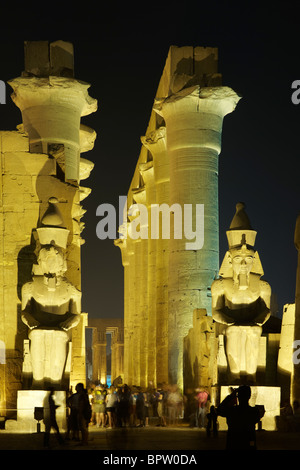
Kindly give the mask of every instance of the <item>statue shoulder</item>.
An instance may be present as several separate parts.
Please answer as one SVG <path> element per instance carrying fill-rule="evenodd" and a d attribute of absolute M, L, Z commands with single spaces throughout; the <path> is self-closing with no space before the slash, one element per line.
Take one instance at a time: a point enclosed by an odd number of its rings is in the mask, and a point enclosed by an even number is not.
<path fill-rule="evenodd" d="M 269 283 L 268 282 L 264 280 L 260 280 L 259 283 L 261 292 L 268 295 L 271 295 L 271 287 Z"/>
<path fill-rule="evenodd" d="M 214 280 L 211 286 L 211 289 L 217 291 L 222 290 L 226 290 L 226 288 L 232 286 L 233 282 L 233 279 L 231 278 L 221 278 Z"/>
<path fill-rule="evenodd" d="M 217 294 L 219 295 L 225 292 L 226 281 L 223 279 L 221 278 L 219 279 L 214 280 L 211 286 L 211 291 L 212 295 L 216 295 Z"/>
<path fill-rule="evenodd" d="M 79 298 L 80 299 L 82 294 L 80 290 L 75 287 L 67 278 L 63 278 L 62 282 L 67 288 L 68 292 L 70 296 L 70 297 L 78 299 L 76 298 Z"/>
<path fill-rule="evenodd" d="M 33 281 L 29 281 L 23 285 L 21 289 L 22 297 L 24 296 L 28 296 L 27 297 L 32 293 L 33 289 Z"/>
<path fill-rule="evenodd" d="M 24 284 L 21 289 L 21 294 L 22 310 L 24 310 L 30 301 L 33 296 L 33 281 L 31 281 Z"/>
<path fill-rule="evenodd" d="M 81 310 L 81 302 L 82 294 L 80 290 L 75 287 L 72 283 L 68 282 L 68 296 L 70 301 L 72 302 L 71 313 L 76 314 L 80 314 Z"/>

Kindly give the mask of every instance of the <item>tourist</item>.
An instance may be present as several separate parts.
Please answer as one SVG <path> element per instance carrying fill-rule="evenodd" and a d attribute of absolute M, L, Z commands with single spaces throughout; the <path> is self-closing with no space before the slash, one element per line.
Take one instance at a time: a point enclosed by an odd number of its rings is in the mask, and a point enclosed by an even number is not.
<path fill-rule="evenodd" d="M 211 405 L 209 413 L 207 413 L 207 420 L 206 431 L 207 437 L 210 437 L 211 433 L 211 429 L 213 432 L 213 436 L 216 437 L 217 437 L 218 433 L 218 429 L 217 414 L 216 410 L 214 406 L 215 405 Z"/>
<path fill-rule="evenodd" d="M 106 390 L 105 390 L 103 385 L 102 384 L 95 386 L 95 390 L 93 396 L 93 411 L 95 412 L 96 418 L 96 426 L 99 427 L 104 427 L 106 423 L 105 422 L 105 416 L 106 406 L 105 402 L 106 396 Z"/>
<path fill-rule="evenodd" d="M 64 442 L 59 430 L 59 427 L 56 420 L 56 410 L 57 406 L 54 401 L 53 397 L 54 393 L 54 389 L 51 387 L 48 397 L 46 397 L 44 405 L 44 422 L 45 426 L 44 441 L 44 447 L 49 447 L 50 434 L 52 427 L 56 433 L 56 438 L 61 446 Z"/>
<path fill-rule="evenodd" d="M 136 399 L 136 413 L 137 419 L 139 422 L 138 428 L 139 427 L 143 427 L 145 424 L 145 418 L 144 411 L 145 413 L 144 400 L 145 400 L 143 391 L 142 390 L 139 386 L 138 388 L 138 391 Z"/>
<path fill-rule="evenodd" d="M 78 430 L 81 434 L 81 445 L 88 445 L 88 425 L 91 418 L 92 410 L 89 402 L 89 398 L 87 392 L 84 387 L 83 383 L 78 383 L 75 388 L 76 392 L 68 399 L 68 403 L 71 408 L 72 425 L 76 431 L 75 435 L 77 436 Z M 78 436 L 79 439 L 79 433 Z"/>
<path fill-rule="evenodd" d="M 79 440 L 78 416 L 78 403 L 79 397 L 78 393 L 72 393 L 70 389 L 70 391 L 71 395 L 67 398 L 67 407 L 69 407 L 68 420 L 67 439 L 71 438 L 73 440 Z"/>
<path fill-rule="evenodd" d="M 130 426 L 135 427 L 136 425 L 136 418 L 137 420 L 136 411 L 136 406 L 137 390 L 135 386 L 134 386 L 131 393 L 130 398 Z"/>
<path fill-rule="evenodd" d="M 143 394 L 144 396 L 144 424 L 147 428 L 149 426 L 150 408 L 151 408 L 150 397 L 149 391 L 145 390 Z"/>
<path fill-rule="evenodd" d="M 241 386 L 237 389 L 236 389 L 221 402 L 217 409 L 217 414 L 221 416 L 226 417 L 228 428 L 227 434 L 226 449 L 247 450 L 251 450 L 256 449 L 256 439 L 255 426 L 264 415 L 264 411 L 263 407 L 257 406 L 253 407 L 249 406 L 248 402 L 251 396 L 251 390 L 250 386 Z M 238 405 L 233 405 L 236 399 L 238 397 Z"/>
<path fill-rule="evenodd" d="M 160 426 L 165 427 L 166 425 L 166 418 L 164 412 L 164 397 L 163 392 L 164 391 L 160 390 L 158 392 L 157 402 L 157 406 L 156 411 L 157 409 L 157 415 L 159 419 L 157 426 Z"/>
<path fill-rule="evenodd" d="M 158 398 L 160 394 L 158 390 L 154 388 L 154 389 L 151 390 L 150 395 L 150 403 L 152 407 L 152 417 L 157 418 L 158 416 Z"/>
<path fill-rule="evenodd" d="M 117 418 L 117 420 L 118 426 L 122 427 L 123 426 L 127 427 L 129 425 L 130 417 L 130 399 L 131 391 L 127 384 L 126 384 L 120 388 L 118 392 Z"/>
<path fill-rule="evenodd" d="M 106 411 L 108 418 L 108 428 L 116 427 L 115 426 L 115 416 L 117 401 L 118 399 L 113 386 L 112 386 L 108 389 L 107 394 L 105 399 Z"/>
<path fill-rule="evenodd" d="M 182 405 L 182 398 L 179 392 L 178 385 L 174 385 L 170 387 L 170 391 L 168 394 L 167 400 L 168 416 L 168 423 L 171 425 L 176 425 L 178 422 L 178 418 L 180 414 Z"/>
<path fill-rule="evenodd" d="M 93 399 L 94 401 L 94 394 L 96 385 L 93 383 L 91 383 L 88 389 L 88 395 L 90 404 L 92 409 L 92 413 L 90 423 L 88 424 L 93 425 L 97 424 L 96 423 L 96 412 L 95 414 Z"/>
<path fill-rule="evenodd" d="M 208 397 L 208 393 L 204 388 L 200 388 L 196 398 L 198 404 L 197 413 L 196 426 L 202 428 L 206 427 L 205 426 L 206 410 Z"/>

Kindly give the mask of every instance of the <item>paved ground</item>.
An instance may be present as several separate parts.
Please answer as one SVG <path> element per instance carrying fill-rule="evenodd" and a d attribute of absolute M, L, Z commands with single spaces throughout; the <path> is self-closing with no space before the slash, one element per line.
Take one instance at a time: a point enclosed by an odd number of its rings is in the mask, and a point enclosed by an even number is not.
<path fill-rule="evenodd" d="M 208 438 L 204 430 L 182 426 L 162 428 L 152 426 L 144 428 L 132 428 L 100 429 L 93 427 L 90 428 L 88 446 L 81 446 L 75 441 L 66 441 L 63 446 L 59 446 L 54 433 L 50 437 L 51 450 L 70 451 L 86 450 L 101 451 L 101 456 L 110 456 L 113 451 L 116 455 L 120 455 L 124 452 L 128 451 L 130 455 L 136 451 L 172 451 L 171 454 L 177 451 L 189 451 L 189 455 L 193 454 L 198 455 L 198 451 L 206 450 L 211 451 L 225 450 L 226 431 L 220 432 L 217 438 L 212 437 Z M 261 431 L 257 433 L 257 442 L 259 450 L 300 450 L 300 433 L 283 433 L 267 431 Z M 12 434 L 2 430 L 0 433 L 0 451 L 42 450 L 45 451 L 43 447 L 43 433 L 27 434 Z"/>

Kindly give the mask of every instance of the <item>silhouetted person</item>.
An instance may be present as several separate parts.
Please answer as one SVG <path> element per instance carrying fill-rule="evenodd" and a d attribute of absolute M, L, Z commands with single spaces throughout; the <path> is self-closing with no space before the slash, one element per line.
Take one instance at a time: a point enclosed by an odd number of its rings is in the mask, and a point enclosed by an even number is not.
<path fill-rule="evenodd" d="M 77 418 L 79 431 L 81 432 L 81 445 L 88 445 L 88 426 L 91 416 L 91 407 L 89 401 L 88 395 L 86 390 L 84 387 L 83 383 L 78 383 L 75 388 L 78 395 L 78 401 Z"/>
<path fill-rule="evenodd" d="M 211 428 L 213 432 L 213 436 L 216 437 L 218 436 L 218 432 L 217 413 L 215 407 L 212 405 L 208 414 L 207 415 L 207 421 L 206 432 L 208 437 L 210 437 L 211 433 Z"/>
<path fill-rule="evenodd" d="M 44 405 L 44 422 L 45 426 L 44 441 L 44 446 L 49 447 L 50 434 L 52 427 L 56 432 L 56 436 L 58 441 L 61 446 L 64 442 L 59 430 L 59 427 L 56 420 L 56 408 L 58 407 L 55 403 L 53 398 L 54 390 L 55 389 L 51 388 L 48 397 L 45 398 Z"/>
<path fill-rule="evenodd" d="M 264 415 L 264 408 L 257 406 L 253 407 L 249 406 L 248 402 L 251 396 L 251 388 L 248 386 L 242 386 L 236 389 L 222 401 L 217 410 L 217 414 L 226 418 L 228 427 L 226 449 L 247 450 L 256 449 L 256 437 L 255 426 Z M 236 396 L 239 404 L 235 405 Z"/>

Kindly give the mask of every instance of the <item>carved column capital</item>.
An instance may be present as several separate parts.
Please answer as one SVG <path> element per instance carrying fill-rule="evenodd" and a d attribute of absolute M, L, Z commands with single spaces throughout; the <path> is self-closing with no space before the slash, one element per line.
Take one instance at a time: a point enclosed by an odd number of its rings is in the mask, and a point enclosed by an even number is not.
<path fill-rule="evenodd" d="M 38 77 L 18 77 L 8 82 L 13 89 L 12 100 L 21 109 L 24 128 L 29 137 L 30 151 L 37 153 L 48 153 L 48 144 L 60 144 L 64 146 L 65 168 L 66 180 L 72 180 L 79 181 L 80 177 L 79 173 L 80 141 L 80 118 L 97 110 L 97 101 L 89 96 L 88 92 L 89 84 L 71 78 L 52 76 L 42 78 Z"/>

